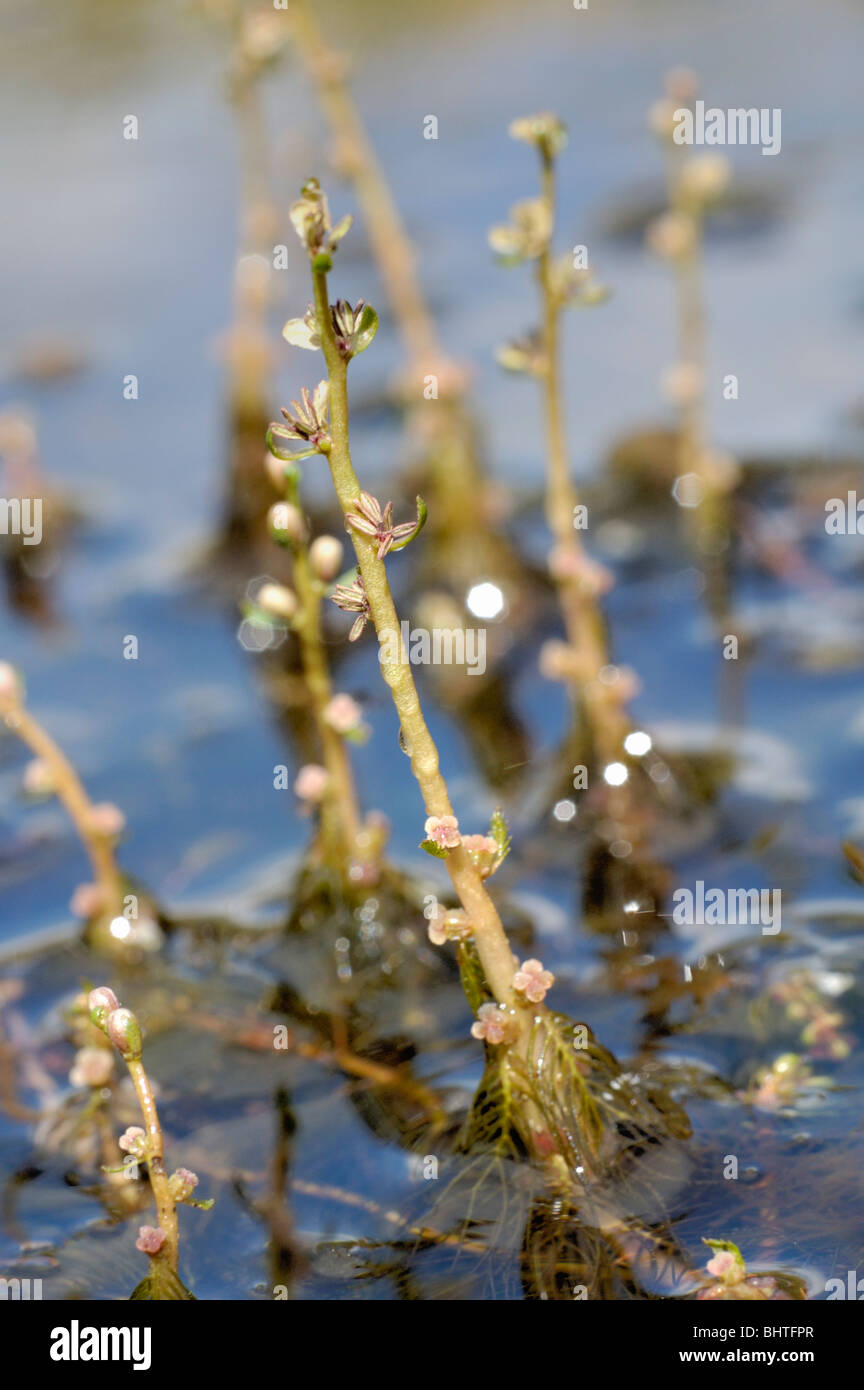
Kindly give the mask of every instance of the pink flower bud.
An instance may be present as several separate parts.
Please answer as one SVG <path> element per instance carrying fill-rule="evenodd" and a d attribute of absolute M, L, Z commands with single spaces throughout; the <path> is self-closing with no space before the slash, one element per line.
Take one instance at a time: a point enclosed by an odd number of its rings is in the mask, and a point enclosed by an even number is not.
<path fill-rule="evenodd" d="M 296 594 L 286 586 L 274 583 L 265 583 L 256 594 L 256 602 L 267 614 L 289 622 L 294 618 L 298 609 L 298 600 Z"/>
<path fill-rule="evenodd" d="M 104 895 L 103 890 L 99 885 L 92 883 L 79 884 L 75 890 L 70 901 L 70 911 L 76 916 L 88 921 L 96 916 L 104 906 Z"/>
<path fill-rule="evenodd" d="M 96 1046 L 85 1046 L 77 1051 L 74 1063 L 69 1075 L 69 1082 L 76 1087 L 85 1087 L 102 1088 L 111 1080 L 114 1068 L 114 1060 L 110 1051 L 104 1047 Z"/>
<path fill-rule="evenodd" d="M 555 579 L 560 581 L 567 580 L 577 583 L 581 591 L 588 596 L 597 597 L 608 591 L 613 584 L 613 576 L 607 568 L 593 559 L 580 548 L 567 545 L 556 545 L 550 553 L 548 562 L 550 572 Z"/>
<path fill-rule="evenodd" d="M 343 561 L 343 545 L 337 538 L 330 535 L 322 535 L 312 542 L 309 551 L 309 560 L 316 577 L 323 582 L 330 582 L 339 574 Z"/>
<path fill-rule="evenodd" d="M 160 1251 L 165 1240 L 165 1233 L 160 1227 L 141 1226 L 136 1244 L 138 1250 L 149 1255 L 155 1255 Z"/>
<path fill-rule="evenodd" d="M 107 1032 L 111 1041 L 118 1049 L 126 1060 L 139 1060 L 141 1056 L 142 1042 L 140 1026 L 135 1016 L 129 1009 L 120 1007 L 113 1010 L 109 1015 L 107 1021 Z"/>
<path fill-rule="evenodd" d="M 87 1003 L 88 1011 L 93 1022 L 102 1029 L 106 1028 L 108 1018 L 111 1013 L 119 1009 L 119 1001 L 113 991 L 107 987 L 100 987 L 90 991 Z"/>
<path fill-rule="evenodd" d="M 523 963 L 513 976 L 513 989 L 524 994 L 526 999 L 533 1003 L 540 1003 L 554 983 L 554 975 L 549 971 L 544 969 L 541 962 L 533 958 Z"/>
<path fill-rule="evenodd" d="M 430 941 L 436 945 L 442 945 L 447 941 L 463 941 L 471 938 L 473 931 L 473 926 L 466 913 L 462 909 L 450 910 L 439 905 L 429 919 L 428 934 Z"/>
<path fill-rule="evenodd" d="M 709 1273 L 716 1277 L 723 1277 L 736 1267 L 736 1261 L 734 1256 L 731 1252 L 723 1251 L 718 1251 L 707 1263 L 706 1268 Z"/>
<path fill-rule="evenodd" d="M 169 1178 L 169 1189 L 175 1201 L 180 1202 L 187 1200 L 198 1185 L 199 1179 L 195 1173 L 185 1168 L 178 1168 Z"/>
<path fill-rule="evenodd" d="M 362 712 L 360 707 L 352 697 L 345 693 L 339 693 L 331 698 L 324 710 L 324 719 L 335 731 L 343 735 L 359 731 L 362 727 Z"/>
<path fill-rule="evenodd" d="M 144 1129 L 139 1126 L 130 1126 L 119 1139 L 118 1143 L 121 1150 L 137 1158 L 144 1158 L 146 1153 L 146 1135 Z"/>
<path fill-rule="evenodd" d="M 306 525 L 302 514 L 298 507 L 290 503 L 282 502 L 273 505 L 268 512 L 268 527 L 278 538 L 300 543 L 306 538 Z M 280 470 L 284 470 L 285 465 L 270 456 L 270 462 Z M 280 472 L 280 487 L 285 487 Z"/>
<path fill-rule="evenodd" d="M 427 819 L 424 826 L 426 837 L 442 848 L 448 849 L 457 847 L 461 842 L 461 837 L 457 818 L 451 814 L 440 817 L 431 816 Z"/>
<path fill-rule="evenodd" d="M 518 1027 L 515 1020 L 507 1011 L 492 1002 L 480 1006 L 477 1018 L 471 1029 L 472 1036 L 494 1045 L 515 1041 L 518 1034 Z"/>
<path fill-rule="evenodd" d="M 545 679 L 567 681 L 577 678 L 579 671 L 578 656 L 574 649 L 565 642 L 553 639 L 543 643 L 539 656 L 539 667 L 541 674 Z"/>
<path fill-rule="evenodd" d="M 299 771 L 294 784 L 295 794 L 302 800 L 310 802 L 317 802 L 321 800 L 326 791 L 329 775 L 324 767 L 314 764 L 305 764 Z"/>
<path fill-rule="evenodd" d="M 684 362 L 667 369 L 663 375 L 661 385 L 663 393 L 675 406 L 685 406 L 697 400 L 704 388 L 704 375 L 701 368 L 691 363 Z"/>
<path fill-rule="evenodd" d="M 55 782 L 52 768 L 44 759 L 38 758 L 30 761 L 25 768 L 22 781 L 23 789 L 27 795 L 36 796 L 43 796 L 52 794 L 55 789 Z"/>
<path fill-rule="evenodd" d="M 690 255 L 695 248 L 697 237 L 696 226 L 692 218 L 685 214 L 677 212 L 666 212 L 652 222 L 647 229 L 646 238 L 649 249 L 663 259 L 674 261 L 683 259 Z"/>
<path fill-rule="evenodd" d="M 118 807 L 112 803 L 104 802 L 93 806 L 88 817 L 88 824 L 92 833 L 102 838 L 113 839 L 117 837 L 123 832 L 126 823 L 125 817 Z"/>
<path fill-rule="evenodd" d="M 474 834 L 462 837 L 462 845 L 467 852 L 472 863 L 482 878 L 488 878 L 498 866 L 500 857 L 499 845 L 491 835 Z"/>
<path fill-rule="evenodd" d="M 17 672 L 11 664 L 6 662 L 0 662 L 0 701 L 16 702 L 20 699 L 23 692 L 21 682 Z"/>

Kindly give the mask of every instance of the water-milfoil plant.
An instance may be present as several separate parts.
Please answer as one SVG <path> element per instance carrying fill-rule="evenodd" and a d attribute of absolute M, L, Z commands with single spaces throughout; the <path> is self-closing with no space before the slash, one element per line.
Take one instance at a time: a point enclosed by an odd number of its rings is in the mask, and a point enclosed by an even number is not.
<path fill-rule="evenodd" d="M 345 889 L 366 889 L 376 881 L 387 834 L 382 816 L 362 816 L 347 744 L 363 741 L 368 733 L 358 704 L 348 693 L 334 691 L 322 631 L 322 603 L 326 595 L 339 591 L 335 582 L 342 568 L 343 544 L 338 538 L 324 534 L 311 539 L 309 523 L 300 506 L 298 460 L 330 451 L 327 417 L 328 383 L 322 381 L 311 395 L 304 390 L 301 400 L 282 412 L 287 424 L 274 423 L 266 435 L 272 461 L 268 471 L 283 500 L 272 505 L 267 519 L 272 539 L 290 555 L 292 587 L 269 582 L 261 586 L 245 606 L 246 621 L 288 626 L 297 637 L 302 672 L 321 752 L 321 764 L 305 763 L 298 772 L 294 790 L 306 810 L 319 816 L 321 857 Z M 298 217 L 295 225 L 308 244 L 307 221 Z"/>
<path fill-rule="evenodd" d="M 527 572 L 493 520 L 500 514 L 502 490 L 488 482 L 482 462 L 477 425 L 465 403 L 471 374 L 448 354 L 440 340 L 433 315 L 419 275 L 417 254 L 352 92 L 349 59 L 329 46 L 329 27 L 320 7 L 309 0 L 286 0 L 294 53 L 309 75 L 334 141 L 333 162 L 352 186 L 362 212 L 370 246 L 404 354 L 396 389 L 408 415 L 408 434 L 418 442 L 423 490 L 434 500 L 429 569 L 439 583 L 443 572 L 460 601 L 480 577 L 508 582 L 507 587 L 527 582 Z"/>
<path fill-rule="evenodd" d="M 710 1280 L 702 1283 L 695 1295 L 698 1301 L 777 1301 L 806 1300 L 806 1291 L 803 1281 L 796 1276 L 775 1272 L 749 1272 L 739 1247 L 732 1241 L 703 1238 L 703 1242 L 713 1253 L 705 1267 Z"/>
<path fill-rule="evenodd" d="M 710 446 L 707 416 L 707 363 L 706 318 L 703 264 L 706 216 L 726 191 L 731 176 L 727 157 L 716 153 L 694 154 L 691 147 L 675 142 L 676 112 L 694 102 L 698 89 L 694 75 L 684 70 L 675 70 L 668 75 L 664 97 L 653 104 L 649 114 L 650 127 L 662 144 L 666 155 L 668 207 L 647 229 L 648 248 L 671 267 L 675 281 L 678 329 L 678 361 L 664 376 L 663 389 L 677 411 L 677 477 L 674 490 L 675 498 L 693 521 L 695 542 L 709 566 L 727 546 L 729 529 L 728 500 L 739 474 L 735 460 Z"/>
<path fill-rule="evenodd" d="M 135 1299 L 168 1300 L 192 1298 L 178 1277 L 179 1236 L 177 1206 L 183 1204 L 209 1210 L 213 1205 L 213 1200 L 199 1201 L 192 1196 L 198 1185 L 198 1176 L 182 1167 L 169 1175 L 164 1158 L 164 1141 L 153 1089 L 142 1059 L 142 1031 L 135 1013 L 122 1005 L 109 987 L 98 987 L 87 996 L 91 1022 L 104 1033 L 126 1063 L 142 1114 L 143 1127 L 130 1126 L 119 1139 L 119 1147 L 126 1156 L 121 1167 L 130 1177 L 136 1175 L 139 1164 L 145 1164 L 157 1211 L 157 1224 L 140 1226 L 136 1247 L 150 1257 L 150 1272 L 132 1294 Z"/>
<path fill-rule="evenodd" d="M 584 710 L 594 756 L 606 765 L 619 759 L 629 726 L 625 705 L 636 689 L 632 674 L 610 664 L 605 622 L 598 600 L 612 584 L 612 575 L 588 554 L 580 539 L 577 519 L 578 497 L 570 467 L 562 387 L 562 315 L 568 306 L 587 307 L 601 302 L 607 295 L 588 268 L 575 264 L 576 257 L 555 254 L 557 157 L 566 145 L 566 129 L 554 114 L 543 113 L 513 121 L 510 136 L 534 147 L 540 160 L 541 186 L 539 195 L 515 204 L 508 223 L 491 228 L 488 241 L 504 265 L 530 264 L 534 266 L 541 318 L 539 330 L 505 345 L 498 354 L 503 367 L 536 377 L 542 388 L 546 438 L 545 516 L 554 542 L 548 565 L 559 596 L 567 642 L 548 644 L 540 658 L 543 673 L 565 681 Z"/>
<path fill-rule="evenodd" d="M 120 947 L 134 935 L 144 944 L 153 944 L 159 940 L 159 928 L 149 917 L 140 916 L 132 921 L 124 915 L 126 887 L 115 856 L 116 845 L 125 827 L 125 816 L 113 803 L 95 803 L 90 799 L 78 774 L 67 756 L 27 707 L 23 679 L 10 663 L 0 662 L 0 718 L 5 726 L 28 746 L 34 757 L 25 770 L 23 784 L 25 792 L 34 796 L 56 796 L 64 806 L 81 840 L 91 863 L 93 880 L 79 885 L 71 900 L 71 911 L 88 922 L 102 944 L 114 943 Z"/>
<path fill-rule="evenodd" d="M 476 1015 L 472 1031 L 487 1044 L 487 1072 L 480 1095 L 496 1095 L 495 1133 L 503 1131 L 516 1148 L 544 1159 L 561 1182 L 573 1178 L 588 1148 L 598 1153 L 601 1133 L 608 1133 L 598 1104 L 590 1093 L 589 1074 L 598 1073 L 622 1086 L 609 1105 L 624 1104 L 633 1123 L 638 1112 L 649 1123 L 647 1108 L 619 1082 L 616 1061 L 593 1041 L 587 1028 L 548 1011 L 543 999 L 553 979 L 538 960 L 520 963 L 513 953 L 486 881 L 505 859 L 510 843 L 502 817 L 494 816 L 488 834 L 465 834 L 453 807 L 435 743 L 426 724 L 389 583 L 386 556 L 378 525 L 359 526 L 355 522 L 370 512 L 369 500 L 353 466 L 349 436 L 348 367 L 356 351 L 364 350 L 371 338 L 348 348 L 338 333 L 328 285 L 330 258 L 301 235 L 309 259 L 314 299 L 305 321 L 310 332 L 300 335 L 289 325 L 288 339 L 308 349 L 319 345 L 327 368 L 329 387 L 328 447 L 324 453 L 357 559 L 358 577 L 334 596 L 338 604 L 356 613 L 353 636 L 369 621 L 380 642 L 379 664 L 399 717 L 401 745 L 408 756 L 426 808 L 422 848 L 443 860 L 460 907 L 431 923 L 433 940 L 456 940 L 465 991 Z M 320 197 L 318 186 L 312 180 L 304 186 L 303 201 Z M 491 1106 L 483 1099 L 479 1110 L 488 1118 Z"/>

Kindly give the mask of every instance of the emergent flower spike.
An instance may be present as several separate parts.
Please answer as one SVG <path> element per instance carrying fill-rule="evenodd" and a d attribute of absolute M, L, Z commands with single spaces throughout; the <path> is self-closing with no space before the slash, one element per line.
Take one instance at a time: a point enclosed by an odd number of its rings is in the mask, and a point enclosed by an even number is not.
<path fill-rule="evenodd" d="M 328 415 L 329 382 L 321 380 L 311 395 L 306 388 L 302 389 L 300 401 L 291 400 L 291 410 L 283 407 L 281 412 L 288 424 L 276 422 L 270 425 L 266 436 L 268 449 L 276 458 L 288 462 L 293 462 L 318 453 L 325 454 L 329 452 Z M 308 447 L 293 452 L 287 445 L 295 439 Z"/>
<path fill-rule="evenodd" d="M 391 549 L 402 550 L 419 532 L 426 520 L 427 510 L 421 497 L 417 497 L 417 520 L 393 526 L 393 504 L 389 501 L 383 510 L 375 497 L 365 491 L 360 493 L 354 504 L 355 510 L 346 514 L 346 523 L 355 530 L 378 541 L 378 559 L 384 558 Z"/>

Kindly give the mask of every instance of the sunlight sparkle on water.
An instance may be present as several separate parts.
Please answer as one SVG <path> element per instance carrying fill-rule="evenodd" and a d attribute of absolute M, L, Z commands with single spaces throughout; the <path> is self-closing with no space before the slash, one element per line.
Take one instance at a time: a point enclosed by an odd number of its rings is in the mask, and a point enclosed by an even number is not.
<path fill-rule="evenodd" d="M 622 786 L 627 780 L 629 775 L 627 767 L 622 763 L 618 762 L 614 762 L 607 765 L 603 771 L 603 779 L 611 786 Z"/>
<path fill-rule="evenodd" d="M 469 591 L 466 597 L 466 604 L 470 612 L 476 617 L 488 619 L 496 618 L 502 614 L 504 607 L 504 596 L 500 588 L 496 585 L 488 581 L 474 585 Z"/>

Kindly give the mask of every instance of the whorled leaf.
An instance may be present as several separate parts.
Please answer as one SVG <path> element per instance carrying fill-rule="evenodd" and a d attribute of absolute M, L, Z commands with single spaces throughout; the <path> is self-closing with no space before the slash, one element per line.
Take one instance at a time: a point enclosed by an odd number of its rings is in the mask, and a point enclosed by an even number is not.
<path fill-rule="evenodd" d="M 288 463 L 295 462 L 315 454 L 319 451 L 314 447 L 292 448 L 292 442 L 296 442 L 296 436 L 278 422 L 270 425 L 267 431 L 266 438 L 267 448 L 272 455 L 281 461 Z"/>
<path fill-rule="evenodd" d="M 508 824 L 501 812 L 497 807 L 491 818 L 490 825 L 490 834 L 498 846 L 499 855 L 496 867 L 500 866 L 509 853 L 511 846 L 511 839 Z"/>
<path fill-rule="evenodd" d="M 579 1171 L 588 1180 L 620 1171 L 665 1140 L 688 1137 L 690 1129 L 686 1115 L 666 1093 L 628 1073 L 624 1073 L 614 1057 L 596 1041 L 586 1025 L 575 1023 L 563 1015 L 541 1015 L 533 1030 L 530 1074 L 519 1077 L 547 1124 L 551 1140 L 573 1174 Z"/>
<path fill-rule="evenodd" d="M 191 1291 L 187 1289 L 177 1273 L 162 1259 L 151 1261 L 150 1273 L 137 1285 L 130 1297 L 130 1301 L 197 1301 Z"/>
<path fill-rule="evenodd" d="M 493 998 L 488 988 L 479 958 L 473 941 L 469 939 L 459 942 L 457 950 L 457 957 L 462 987 L 471 1010 L 476 1014 L 482 1005 Z"/>
<path fill-rule="evenodd" d="M 379 323 L 378 315 L 371 305 L 365 304 L 357 321 L 351 345 L 352 355 L 356 355 L 365 350 L 372 342 L 377 332 Z"/>

